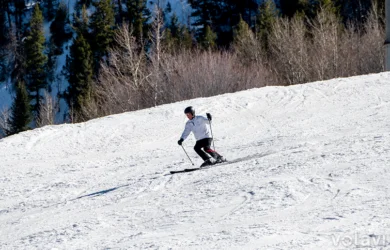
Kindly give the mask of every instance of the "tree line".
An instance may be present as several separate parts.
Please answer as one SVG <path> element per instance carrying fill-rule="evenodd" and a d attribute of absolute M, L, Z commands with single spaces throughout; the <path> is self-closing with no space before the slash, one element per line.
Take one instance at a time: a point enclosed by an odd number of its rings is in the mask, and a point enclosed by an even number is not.
<path fill-rule="evenodd" d="M 208 96 L 268 85 L 288 85 L 352 75 L 380 72 L 384 70 L 383 51 L 384 30 L 384 0 L 371 1 L 317 0 L 242 1 L 230 0 L 189 0 L 192 11 L 185 24 L 179 22 L 179 18 L 172 10 L 170 2 L 163 6 L 156 4 L 152 10 L 148 9 L 146 0 L 78 0 L 74 13 L 70 16 L 68 4 L 55 0 L 44 0 L 30 9 L 23 0 L 0 0 L 0 80 L 12 85 L 15 93 L 13 103 L 9 110 L 3 110 L 0 119 L 0 127 L 4 135 L 10 135 L 32 128 L 55 123 L 54 118 L 60 100 L 65 100 L 69 108 L 64 122 L 79 122 L 110 114 L 123 112 L 201 96 Z M 52 100 L 49 93 L 58 76 L 55 71 L 55 59 L 67 52 L 66 63 L 61 73 L 69 83 L 56 100 Z M 50 23 L 50 37 L 44 35 L 44 23 Z"/>

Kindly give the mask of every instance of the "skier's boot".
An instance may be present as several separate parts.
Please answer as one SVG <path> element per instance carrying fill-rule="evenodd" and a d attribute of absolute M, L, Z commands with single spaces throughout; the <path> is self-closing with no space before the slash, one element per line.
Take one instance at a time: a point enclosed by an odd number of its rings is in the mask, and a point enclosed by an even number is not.
<path fill-rule="evenodd" d="M 217 161 L 213 158 L 209 158 L 208 160 L 204 161 L 204 163 L 200 166 L 201 168 L 204 167 L 211 165 L 214 165 L 216 162 Z"/>
<path fill-rule="evenodd" d="M 226 162 L 226 160 L 223 156 L 219 155 L 216 160 L 216 163 L 219 163 Z"/>

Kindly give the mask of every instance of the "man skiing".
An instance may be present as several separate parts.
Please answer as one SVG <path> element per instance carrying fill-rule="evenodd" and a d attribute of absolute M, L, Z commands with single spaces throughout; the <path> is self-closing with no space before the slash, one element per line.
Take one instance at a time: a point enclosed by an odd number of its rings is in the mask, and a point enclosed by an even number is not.
<path fill-rule="evenodd" d="M 189 120 L 186 123 L 185 128 L 178 143 L 180 146 L 182 143 L 188 136 L 191 132 L 195 135 L 196 143 L 194 149 L 199 156 L 205 161 L 201 166 L 202 167 L 225 161 L 225 159 L 215 151 L 211 149 L 212 138 L 211 133 L 210 122 L 212 118 L 210 113 L 206 113 L 207 117 L 201 116 L 195 116 L 195 112 L 194 107 L 190 106 L 183 110 Z M 202 147 L 204 150 L 203 152 Z"/>

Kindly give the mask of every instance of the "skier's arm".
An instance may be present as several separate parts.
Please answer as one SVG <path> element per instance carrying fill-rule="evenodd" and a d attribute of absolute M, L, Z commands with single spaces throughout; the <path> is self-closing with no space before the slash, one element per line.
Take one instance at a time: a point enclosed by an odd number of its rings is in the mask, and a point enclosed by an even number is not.
<path fill-rule="evenodd" d="M 197 117 L 201 117 L 204 122 L 205 122 L 210 120 L 206 117 L 202 115 L 200 115 Z"/>
<path fill-rule="evenodd" d="M 209 124 L 211 121 L 212 120 L 208 118 L 208 116 L 207 114 L 207 117 L 201 116 L 197 116 L 202 118 L 202 122 L 205 124 Z M 206 113 L 208 114 L 210 113 Z"/>
<path fill-rule="evenodd" d="M 193 124 L 192 122 L 187 122 L 185 126 L 185 128 L 181 136 L 181 139 L 185 140 L 188 137 L 192 130 Z"/>

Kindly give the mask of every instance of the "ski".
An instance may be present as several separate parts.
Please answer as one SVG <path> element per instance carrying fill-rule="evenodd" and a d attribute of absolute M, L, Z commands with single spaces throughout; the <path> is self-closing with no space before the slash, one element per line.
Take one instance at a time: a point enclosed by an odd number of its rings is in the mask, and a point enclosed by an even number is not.
<path fill-rule="evenodd" d="M 258 158 L 260 158 L 276 153 L 275 151 L 266 151 L 268 152 L 257 153 L 243 157 L 227 161 L 226 160 L 222 162 L 207 166 L 201 168 L 201 167 L 194 168 L 190 168 L 174 171 L 170 171 L 170 174 L 184 173 L 189 172 L 206 169 L 213 167 L 215 165 L 225 165 L 230 164 L 247 161 Z"/>
<path fill-rule="evenodd" d="M 184 173 L 188 172 L 192 172 L 194 171 L 207 169 L 212 167 L 216 165 L 224 165 L 222 164 L 227 163 L 229 162 L 225 160 L 225 161 L 213 164 L 214 165 L 210 165 L 203 167 L 190 168 L 179 170 L 174 171 L 170 171 L 170 174 Z"/>

